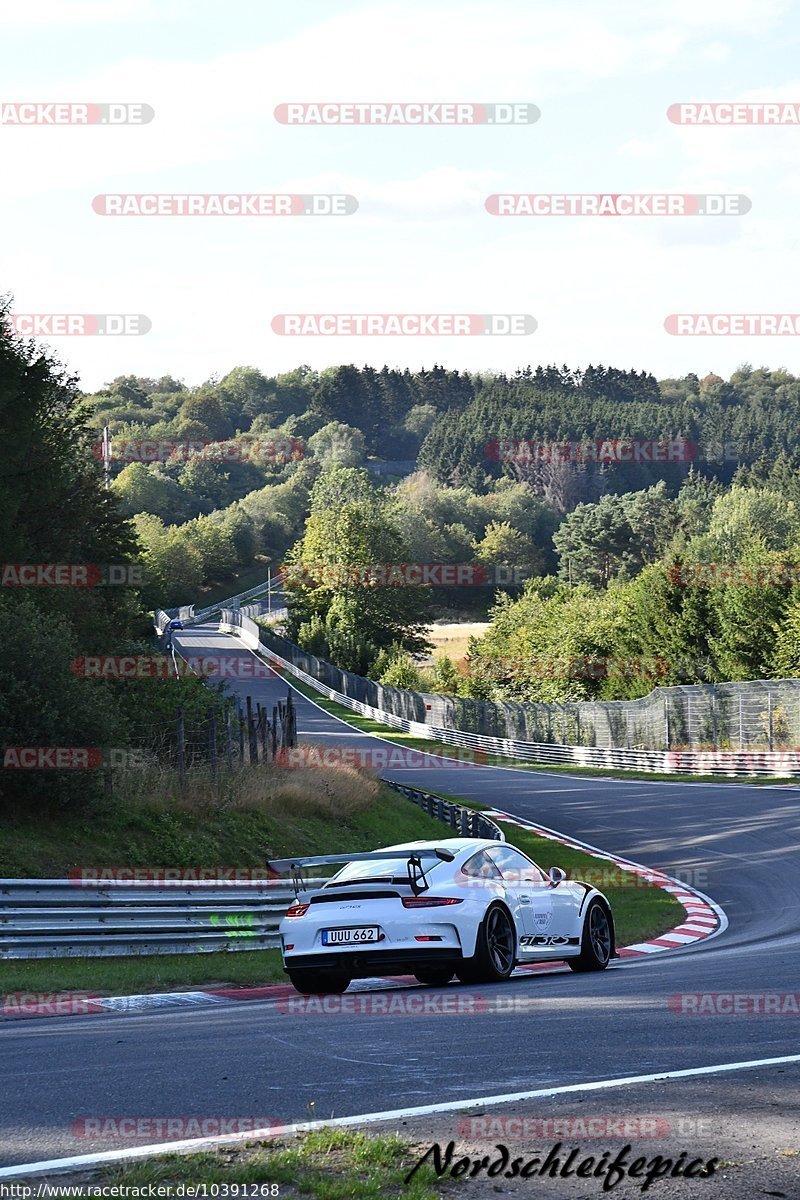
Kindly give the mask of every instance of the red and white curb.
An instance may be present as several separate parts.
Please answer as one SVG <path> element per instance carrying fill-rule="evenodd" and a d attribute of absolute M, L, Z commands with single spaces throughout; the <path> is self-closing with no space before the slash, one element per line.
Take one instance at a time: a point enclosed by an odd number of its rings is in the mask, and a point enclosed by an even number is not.
<path fill-rule="evenodd" d="M 517 826 L 556 843 L 581 851 L 641 878 L 648 883 L 669 893 L 683 906 L 687 915 L 685 920 L 673 929 L 650 940 L 617 949 L 620 958 L 635 958 L 667 950 L 673 950 L 717 935 L 727 928 L 728 921 L 723 909 L 710 898 L 665 874 L 616 855 L 610 854 L 586 843 L 500 810 L 482 810 L 482 815 L 496 822 Z"/>

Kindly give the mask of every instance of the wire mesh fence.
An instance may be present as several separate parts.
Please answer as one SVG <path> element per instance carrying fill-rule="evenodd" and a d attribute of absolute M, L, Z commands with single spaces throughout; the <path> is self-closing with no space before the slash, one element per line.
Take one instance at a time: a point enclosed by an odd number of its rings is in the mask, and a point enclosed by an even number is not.
<path fill-rule="evenodd" d="M 763 680 L 657 688 L 639 700 L 550 703 L 546 702 L 498 702 L 416 692 L 384 686 L 344 670 L 301 649 L 269 628 L 260 627 L 263 644 L 320 682 L 352 699 L 409 720 L 443 728 L 528 742 L 595 747 L 664 750 L 746 749 L 781 750 L 800 746 L 800 679 Z"/>

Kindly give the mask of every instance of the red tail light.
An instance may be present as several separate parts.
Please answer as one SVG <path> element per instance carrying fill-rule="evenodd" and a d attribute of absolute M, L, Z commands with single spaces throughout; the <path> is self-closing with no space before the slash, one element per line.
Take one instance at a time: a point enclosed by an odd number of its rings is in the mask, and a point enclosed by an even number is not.
<path fill-rule="evenodd" d="M 294 904 L 289 907 L 286 914 L 287 917 L 302 917 L 307 911 L 309 907 L 309 904 Z"/>
<path fill-rule="evenodd" d="M 463 902 L 462 898 L 429 897 L 424 896 L 418 897 L 406 897 L 402 898 L 402 903 L 405 908 L 413 909 L 445 906 L 458 904 Z"/>

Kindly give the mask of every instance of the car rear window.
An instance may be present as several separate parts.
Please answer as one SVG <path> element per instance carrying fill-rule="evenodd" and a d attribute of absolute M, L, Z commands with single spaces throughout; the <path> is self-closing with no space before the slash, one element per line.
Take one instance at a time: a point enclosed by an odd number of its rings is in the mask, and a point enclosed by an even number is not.
<path fill-rule="evenodd" d="M 336 875 L 328 886 L 359 880 L 375 881 L 379 879 L 388 882 L 408 882 L 408 854 L 396 859 L 385 859 L 372 862 L 355 862 L 347 865 Z M 428 876 L 437 868 L 441 866 L 441 860 L 426 858 L 422 860 L 424 873 Z"/>

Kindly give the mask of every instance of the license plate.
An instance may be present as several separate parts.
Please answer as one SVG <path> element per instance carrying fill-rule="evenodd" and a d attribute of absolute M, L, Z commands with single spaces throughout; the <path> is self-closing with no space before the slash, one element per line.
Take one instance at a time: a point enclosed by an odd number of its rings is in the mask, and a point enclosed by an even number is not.
<path fill-rule="evenodd" d="M 375 926 L 369 927 L 358 927 L 324 930 L 322 932 L 322 945 L 361 944 L 379 941 L 379 928 Z"/>

